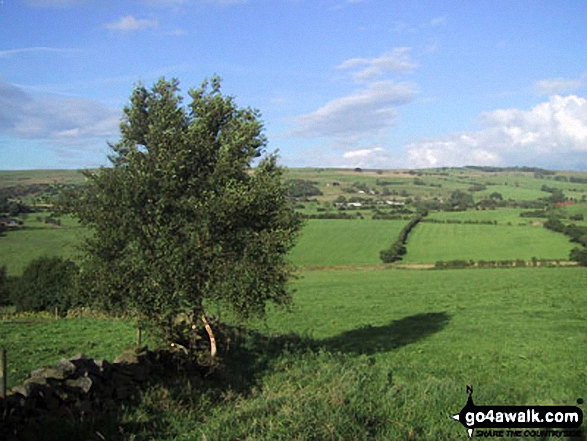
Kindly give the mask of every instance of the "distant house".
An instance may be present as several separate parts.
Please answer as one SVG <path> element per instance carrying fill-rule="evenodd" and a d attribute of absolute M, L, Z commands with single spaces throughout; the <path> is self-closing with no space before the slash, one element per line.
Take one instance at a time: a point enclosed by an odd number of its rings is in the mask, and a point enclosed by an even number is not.
<path fill-rule="evenodd" d="M 17 220 L 11 218 L 7 218 L 1 217 L 0 220 L 0 228 L 16 228 L 19 226 Z"/>
<path fill-rule="evenodd" d="M 406 203 L 402 202 L 386 200 L 386 204 L 394 206 L 404 206 L 405 204 Z"/>
<path fill-rule="evenodd" d="M 351 202 L 347 203 L 347 206 L 352 207 L 361 207 L 362 205 L 362 203 L 358 202 Z"/>
<path fill-rule="evenodd" d="M 556 203 L 557 207 L 559 207 L 572 205 L 575 203 L 572 201 L 568 200 L 564 202 L 558 202 Z"/>

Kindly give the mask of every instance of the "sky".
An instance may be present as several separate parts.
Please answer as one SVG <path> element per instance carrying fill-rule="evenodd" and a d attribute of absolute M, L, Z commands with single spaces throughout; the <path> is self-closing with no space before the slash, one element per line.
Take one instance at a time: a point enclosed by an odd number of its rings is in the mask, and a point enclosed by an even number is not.
<path fill-rule="evenodd" d="M 134 87 L 140 83 L 151 87 L 160 77 L 179 79 L 182 94 L 214 75 L 222 77 L 222 92 L 235 97 L 237 105 L 260 110 L 270 151 L 278 151 L 280 164 L 290 167 L 416 168 L 471 165 L 518 166 L 587 170 L 587 3 L 583 0 L 457 0 L 453 1 L 373 0 L 0 0 L 0 170 L 35 169 L 70 169 L 108 166 L 109 143 L 118 141 L 120 119 Z"/>

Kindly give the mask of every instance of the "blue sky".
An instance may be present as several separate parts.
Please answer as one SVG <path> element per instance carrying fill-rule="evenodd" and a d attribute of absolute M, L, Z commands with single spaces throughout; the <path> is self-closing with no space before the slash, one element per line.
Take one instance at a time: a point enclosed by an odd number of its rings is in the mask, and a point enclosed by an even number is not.
<path fill-rule="evenodd" d="M 162 76 L 179 78 L 184 93 L 216 73 L 223 78 L 223 92 L 236 97 L 238 104 L 261 110 L 271 150 L 280 150 L 280 162 L 285 166 L 391 168 L 479 165 L 522 165 L 561 169 L 587 169 L 587 4 L 584 0 L 548 1 L 278 0 L 0 0 L 0 169 L 81 168 L 107 165 L 107 141 L 117 141 L 120 114 L 138 80 L 149 86 Z"/>

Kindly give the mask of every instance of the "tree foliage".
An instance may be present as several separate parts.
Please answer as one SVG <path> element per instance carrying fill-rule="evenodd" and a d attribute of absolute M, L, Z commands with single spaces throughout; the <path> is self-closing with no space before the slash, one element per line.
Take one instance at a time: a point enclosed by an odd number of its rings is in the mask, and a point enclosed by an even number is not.
<path fill-rule="evenodd" d="M 10 291 L 11 303 L 15 305 L 18 311 L 53 311 L 57 309 L 60 314 L 65 313 L 72 305 L 72 289 L 78 268 L 74 262 L 58 257 L 41 257 L 31 261 L 24 270 L 22 276 L 14 285 Z"/>
<path fill-rule="evenodd" d="M 457 189 L 452 192 L 449 198 L 446 203 L 447 210 L 454 211 L 463 211 L 468 209 L 474 207 L 474 202 L 473 197 L 470 193 Z"/>
<path fill-rule="evenodd" d="M 69 209 L 94 233 L 85 243 L 86 258 L 83 266 L 82 283 L 89 297 L 112 309 L 125 308 L 154 325 L 169 339 L 173 336 L 173 323 L 179 313 L 190 318 L 192 323 L 204 313 L 210 301 L 229 305 L 242 318 L 264 314 L 266 302 L 287 303 L 291 299 L 285 286 L 291 271 L 286 258 L 301 224 L 289 204 L 275 155 L 264 155 L 266 143 L 258 112 L 248 108 L 238 108 L 232 97 L 221 94 L 219 78 L 215 78 L 188 92 L 192 102 L 184 106 L 177 80 L 160 80 L 149 90 L 142 85 L 136 86 L 124 111 L 119 142 L 111 145 L 113 167 L 85 173 L 88 183 L 78 196 L 69 200 Z M 254 169 L 251 161 L 262 156 Z"/>

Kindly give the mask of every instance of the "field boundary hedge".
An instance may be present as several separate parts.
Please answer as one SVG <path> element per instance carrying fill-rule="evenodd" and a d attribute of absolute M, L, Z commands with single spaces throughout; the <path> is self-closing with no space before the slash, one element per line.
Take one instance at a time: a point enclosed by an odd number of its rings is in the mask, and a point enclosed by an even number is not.
<path fill-rule="evenodd" d="M 534 258 L 529 261 L 523 259 L 507 260 L 489 260 L 491 261 L 481 260 L 476 261 L 472 260 L 459 260 L 437 261 L 434 265 L 434 269 L 453 269 L 476 268 L 503 268 L 526 267 L 549 267 L 568 266 L 571 262 L 558 259 L 557 260 L 541 259 Z"/>
<path fill-rule="evenodd" d="M 402 259 L 402 256 L 407 252 L 405 246 L 407 239 L 409 234 L 412 230 L 423 218 L 425 214 L 418 214 L 402 229 L 397 240 L 387 249 L 380 251 L 380 259 L 385 263 L 392 263 Z"/>

